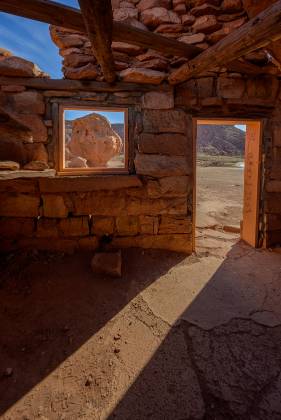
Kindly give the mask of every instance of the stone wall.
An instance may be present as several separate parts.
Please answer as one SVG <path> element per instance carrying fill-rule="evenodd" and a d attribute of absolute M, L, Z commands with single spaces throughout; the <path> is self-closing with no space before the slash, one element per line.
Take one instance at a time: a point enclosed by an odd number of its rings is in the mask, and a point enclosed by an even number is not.
<path fill-rule="evenodd" d="M 281 100 L 280 79 L 270 76 L 260 76 L 256 78 L 250 78 L 237 73 L 226 73 L 218 76 L 214 72 L 213 76 L 195 79 L 178 86 L 175 93 L 175 102 L 176 106 L 183 109 L 194 117 L 203 118 L 224 118 L 259 119 L 263 122 L 262 141 L 261 186 L 261 195 L 259 221 L 259 242 L 261 246 L 272 247 L 281 245 Z"/>
<path fill-rule="evenodd" d="M 29 179 L 0 180 L 0 218 L 1 249 L 20 247 L 74 250 L 79 248 L 95 249 L 99 246 L 161 248 L 190 253 L 192 249 L 193 205 L 193 178 L 192 117 L 212 118 L 257 118 L 263 120 L 263 148 L 260 217 L 260 245 L 273 246 L 281 244 L 281 106 L 280 83 L 277 78 L 269 76 L 250 79 L 237 73 L 223 73 L 219 77 L 214 73 L 173 88 L 163 84 L 150 90 L 143 88 L 132 90 L 118 87 L 115 91 L 87 91 L 85 87 L 80 90 L 54 90 L 38 89 L 16 84 L 16 78 L 1 86 L 1 97 L 10 117 L 18 121 L 30 122 L 31 137 L 32 143 L 26 143 L 23 127 L 17 126 L 17 144 L 22 146 L 41 147 L 46 164 L 54 171 L 52 176 L 45 177 L 46 169 Z M 76 100 L 81 104 L 99 106 L 128 107 L 129 113 L 130 173 L 126 175 L 56 176 L 58 119 L 58 105 Z M 8 146 L 1 126 L 1 139 Z"/>
<path fill-rule="evenodd" d="M 192 120 L 183 109 L 178 109 L 174 103 L 174 94 L 171 88 L 164 88 L 158 91 L 138 92 L 119 91 L 114 93 L 94 92 L 36 91 L 27 87 L 22 93 L 35 100 L 26 107 L 26 112 L 33 112 L 38 96 L 44 101 L 44 114 L 37 116 L 46 128 L 46 137 L 42 143 L 48 154 L 48 167 L 56 168 L 57 153 L 58 105 L 73 100 L 95 106 L 129 107 L 130 175 L 58 176 L 46 177 L 44 171 L 29 179 L 0 179 L 0 222 L 1 248 L 6 250 L 21 247 L 72 251 L 76 249 L 96 249 L 103 246 L 126 247 L 160 248 L 189 253 L 192 248 Z M 17 95 L 18 87 L 10 85 L 8 94 Z M 7 87 L 3 86 L 1 92 L 7 92 Z M 38 140 L 35 134 L 33 140 L 36 144 Z"/>
<path fill-rule="evenodd" d="M 113 15 L 114 20 L 146 31 L 150 31 L 180 42 L 197 47 L 204 51 L 240 27 L 257 14 L 273 3 L 275 1 L 269 0 L 258 1 L 254 0 L 129 0 L 125 1 L 117 0 L 112 0 Z M 119 79 L 128 82 L 159 84 L 163 82 L 171 72 L 189 60 L 187 58 L 173 56 L 167 53 L 144 48 L 124 42 L 113 41 L 112 48 L 116 71 Z M 52 39 L 58 48 L 62 59 L 62 70 L 66 79 L 76 79 L 103 80 L 103 74 L 92 52 L 91 44 L 85 34 L 59 27 L 51 26 L 50 31 Z M 244 56 L 245 61 L 262 67 L 266 66 L 266 71 L 275 74 L 281 74 L 277 67 L 269 63 L 264 49 L 260 49 Z M 278 40 L 267 47 L 277 59 L 281 60 L 281 44 Z"/>

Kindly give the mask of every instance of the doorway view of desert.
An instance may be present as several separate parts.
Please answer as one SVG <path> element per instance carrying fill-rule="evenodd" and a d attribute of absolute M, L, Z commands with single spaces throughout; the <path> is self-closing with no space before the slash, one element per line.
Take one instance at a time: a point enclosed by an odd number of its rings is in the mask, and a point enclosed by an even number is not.
<path fill-rule="evenodd" d="M 244 160 L 246 129 L 246 125 L 239 125 L 208 124 L 207 121 L 197 121 L 197 140 L 196 144 L 197 150 L 196 187 L 196 246 L 213 249 L 217 247 L 218 240 L 222 244 L 226 242 L 239 240 L 240 236 L 240 227 L 243 215 Z"/>

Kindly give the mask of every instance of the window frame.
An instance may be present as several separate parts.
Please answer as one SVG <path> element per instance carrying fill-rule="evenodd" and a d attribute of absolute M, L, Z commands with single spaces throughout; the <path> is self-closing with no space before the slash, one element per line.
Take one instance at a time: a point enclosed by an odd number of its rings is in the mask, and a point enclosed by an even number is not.
<path fill-rule="evenodd" d="M 106 174 L 110 175 L 117 174 L 129 174 L 129 108 L 121 107 L 115 107 L 94 105 L 77 104 L 77 102 L 69 102 L 66 104 L 59 104 L 59 118 L 58 159 L 58 166 L 57 175 L 67 175 L 71 176 L 80 175 L 97 175 Z M 123 168 L 64 168 L 65 158 L 65 124 L 64 111 L 67 110 L 88 110 L 93 112 L 98 111 L 124 112 L 124 156 L 125 164 Z"/>

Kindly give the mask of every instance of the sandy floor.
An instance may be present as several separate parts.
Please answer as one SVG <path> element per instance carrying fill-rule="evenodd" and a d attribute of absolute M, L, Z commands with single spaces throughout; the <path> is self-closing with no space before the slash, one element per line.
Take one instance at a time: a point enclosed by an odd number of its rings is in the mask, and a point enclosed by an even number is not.
<path fill-rule="evenodd" d="M 240 220 L 242 219 L 244 171 L 240 168 L 230 167 L 203 167 L 197 166 L 197 216 L 196 221 L 197 227 L 208 227 L 216 225 L 221 226 L 225 225 L 230 226 L 240 227 Z"/>
<path fill-rule="evenodd" d="M 207 228 L 198 230 L 196 254 L 189 256 L 159 251 L 123 250 L 123 275 L 121 279 L 112 279 L 92 274 L 90 267 L 91 254 L 56 255 L 42 253 L 12 254 L 1 258 L 0 297 L 0 415 L 3 420 L 76 420 L 81 419 L 158 420 L 281 420 L 281 255 L 267 251 L 255 250 L 238 240 L 240 235 Z M 200 204 L 207 209 L 211 197 L 217 214 L 228 206 L 235 207 L 231 214 L 233 224 L 239 214 L 237 200 L 241 191 L 241 173 L 231 169 L 227 178 L 220 169 L 199 170 L 200 181 L 205 179 L 198 196 L 204 199 Z M 226 187 L 224 199 L 218 194 L 222 184 Z M 229 214 L 221 216 L 221 223 L 229 222 Z M 210 221 L 218 222 L 217 216 L 209 215 Z"/>
<path fill-rule="evenodd" d="M 197 255 L 189 256 L 157 251 L 128 250 L 123 252 L 123 278 L 118 280 L 94 276 L 90 268 L 90 255 L 14 254 L 2 259 L 0 298 L 0 414 L 4 420 L 51 419 L 160 419 L 211 419 L 276 420 L 281 418 L 281 308 L 280 304 L 281 256 L 270 252 L 254 250 L 242 243 L 237 243 L 237 236 L 211 230 L 206 231 L 209 237 L 198 250 Z"/>

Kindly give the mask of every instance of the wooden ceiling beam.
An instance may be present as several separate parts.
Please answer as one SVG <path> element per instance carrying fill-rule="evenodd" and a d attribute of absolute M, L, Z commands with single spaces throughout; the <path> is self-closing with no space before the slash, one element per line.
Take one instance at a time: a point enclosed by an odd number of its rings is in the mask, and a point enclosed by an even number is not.
<path fill-rule="evenodd" d="M 115 81 L 116 77 L 113 54 L 111 49 L 112 39 L 113 17 L 111 2 L 111 0 L 78 0 L 82 14 L 88 37 L 92 46 L 93 53 L 101 67 L 105 79 L 109 84 Z"/>
<path fill-rule="evenodd" d="M 215 67 L 227 66 L 228 63 L 239 58 L 244 55 L 259 48 L 267 46 L 268 44 L 281 38 L 281 0 L 279 0 L 258 15 L 214 45 L 203 52 L 170 74 L 169 79 L 170 84 L 177 84 L 183 82 L 199 75 L 206 70 L 210 70 Z"/>
<path fill-rule="evenodd" d="M 82 32 L 86 32 L 85 24 L 80 10 L 67 6 L 48 0 L 0 0 L 0 11 L 5 12 L 55 25 Z M 120 22 L 113 22 L 112 35 L 113 41 L 125 42 L 145 48 L 151 48 L 160 52 L 174 56 L 179 56 L 191 59 L 202 52 L 200 48 L 167 38 L 161 35 L 149 31 L 145 31 Z"/>

